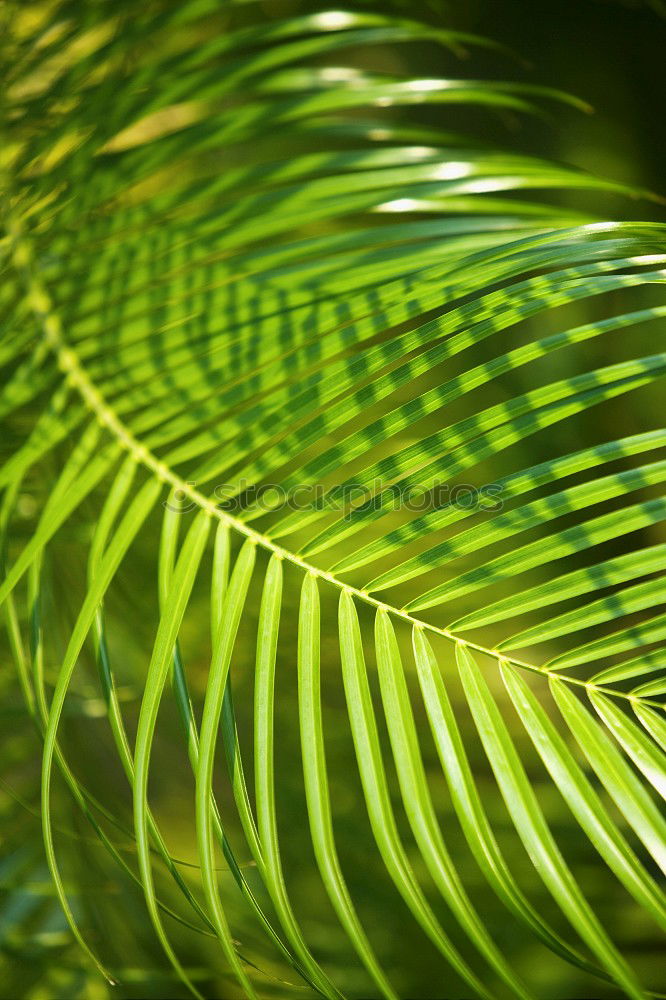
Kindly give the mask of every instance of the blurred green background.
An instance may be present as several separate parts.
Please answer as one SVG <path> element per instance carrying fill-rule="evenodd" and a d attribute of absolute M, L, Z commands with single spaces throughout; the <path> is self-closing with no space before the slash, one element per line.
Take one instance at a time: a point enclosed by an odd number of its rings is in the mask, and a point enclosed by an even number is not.
<path fill-rule="evenodd" d="M 589 100 L 596 112 L 588 116 L 566 107 L 553 107 L 552 118 L 538 121 L 465 112 L 465 128 L 498 145 L 564 161 L 666 195 L 663 172 L 666 26 L 657 4 L 596 0 L 471 0 L 447 3 L 420 1 L 418 13 L 433 23 L 444 23 L 500 40 L 524 57 L 528 64 L 478 52 L 461 62 L 434 49 L 358 53 L 358 58 L 410 66 L 418 59 L 419 73 L 524 79 L 555 86 Z M 113 867 L 61 787 L 56 794 L 57 844 L 72 901 L 83 927 L 121 982 L 109 987 L 89 968 L 73 943 L 50 887 L 42 855 L 38 811 L 39 742 L 26 719 L 11 667 L 0 674 L 1 753 L 0 820 L 6 836 L 0 867 L 0 997 L 36 1000 L 181 997 L 186 995 L 172 975 L 149 926 L 141 891 Z M 322 658 L 328 763 L 340 855 L 359 912 L 389 976 L 405 998 L 466 997 L 465 990 L 424 937 L 388 881 L 372 841 L 355 767 L 334 636 L 324 636 Z M 287 884 L 311 946 L 342 990 L 359 999 L 371 995 L 371 987 L 336 922 L 315 867 L 305 816 L 296 717 L 295 637 L 283 630 L 278 667 L 277 792 Z M 544 999 L 615 997 L 617 991 L 565 964 L 524 933 L 485 886 L 454 817 L 419 699 L 413 699 L 445 838 L 477 906 L 514 965 Z M 659 942 L 636 907 L 606 875 L 516 726 L 515 732 L 546 815 L 588 898 L 637 971 L 656 988 L 664 984 L 664 963 Z M 92 657 L 78 672 L 63 733 L 82 779 L 122 821 L 123 828 L 108 827 L 132 864 L 131 799 L 110 742 Z M 158 525 L 153 526 L 109 599 L 108 616 L 124 711 L 134 721 L 157 613 L 154 588 Z M 184 875 L 196 880 L 192 784 L 176 715 L 168 703 L 161 713 L 150 799 Z M 532 873 L 499 797 L 474 730 L 452 679 L 451 685 L 466 743 L 489 813 L 511 868 L 524 875 L 524 888 L 553 923 L 566 934 L 565 925 Z M 257 988 L 267 998 L 311 996 L 266 944 L 244 907 L 229 875 L 221 875 L 231 923 L 242 954 L 257 966 Z M 238 995 L 211 940 L 170 923 L 181 958 L 207 997 L 234 998 Z M 63 531 L 50 567 L 53 594 L 75 606 L 83 587 L 85 520 Z M 247 621 L 233 664 L 234 695 L 246 773 L 251 774 L 252 663 L 257 621 Z M 181 641 L 194 695 L 202 697 L 207 671 L 207 595 L 202 589 Z M 567 194 L 567 204 L 611 217 L 666 218 L 662 204 Z M 565 449 L 573 437 L 600 438 L 618 414 L 610 405 L 590 411 L 579 428 L 566 422 L 558 432 Z M 218 789 L 231 839 L 258 894 L 264 899 L 246 854 L 227 782 L 220 777 Z M 664 404 L 656 391 L 629 403 L 623 418 L 625 434 L 647 427 L 646 412 Z M 448 914 L 432 893 L 433 906 L 465 955 L 475 960 Z M 294 0 L 267 0 L 266 13 L 275 16 L 313 7 Z M 300 580 L 287 574 L 284 618 L 296 607 Z M 567 311 L 572 325 L 595 317 L 595 306 L 585 305 Z M 39 504 L 39 483 L 26 501 L 25 533 Z M 444 127 L 455 125 L 455 111 L 428 110 Z M 526 445 L 525 463 L 539 460 L 539 435 Z M 183 908 L 165 878 L 160 885 L 162 897 Z M 336 614 L 334 599 L 324 593 L 323 617 Z M 414 867 L 427 886 L 428 878 L 414 850 Z M 397 815 L 408 846 L 412 843 L 404 815 Z M 258 609 L 258 591 L 249 607 Z M 67 621 L 58 642 L 65 643 Z M 498 470 L 486 469 L 489 482 Z M 451 651 L 441 648 L 442 663 Z"/>

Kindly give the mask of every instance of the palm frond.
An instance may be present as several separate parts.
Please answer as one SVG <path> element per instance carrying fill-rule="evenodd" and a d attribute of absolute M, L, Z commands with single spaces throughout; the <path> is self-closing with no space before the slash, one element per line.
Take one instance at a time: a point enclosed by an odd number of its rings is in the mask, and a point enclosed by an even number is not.
<path fill-rule="evenodd" d="M 497 148 L 463 128 L 468 110 L 529 116 L 574 100 L 547 87 L 457 76 L 457 53 L 492 43 L 362 4 L 285 16 L 248 3 L 78 4 L 64 0 L 11 9 L 4 36 L 2 313 L 3 422 L 0 600 L 24 698 L 43 739 L 41 808 L 46 856 L 58 898 L 75 937 L 109 979 L 119 978 L 84 929 L 60 869 L 52 802 L 57 771 L 106 851 L 141 888 L 158 940 L 177 975 L 194 996 L 204 995 L 179 954 L 172 918 L 215 939 L 238 992 L 262 996 L 263 971 L 237 941 L 232 921 L 241 908 L 264 935 L 267 968 L 286 961 L 315 993 L 334 999 L 342 989 L 297 905 L 284 861 L 285 822 L 308 828 L 312 867 L 372 995 L 399 996 L 377 929 L 367 925 L 340 845 L 322 681 L 339 658 L 333 701 L 343 707 L 369 832 L 382 877 L 454 976 L 441 994 L 534 996 L 474 899 L 441 812 L 446 798 L 476 867 L 514 924 L 600 985 L 638 999 L 660 983 L 642 982 L 572 864 L 529 776 L 540 767 L 568 807 L 571 823 L 644 922 L 663 931 L 666 824 L 656 802 L 665 789 L 663 696 L 666 691 L 663 526 L 666 430 L 657 426 L 666 360 L 657 341 L 666 313 L 666 228 L 661 223 L 614 221 L 567 208 L 564 191 L 586 191 L 592 203 L 640 192 L 534 156 Z M 122 858 L 109 831 L 123 814 L 85 781 L 64 721 L 79 677 L 95 678 L 113 749 L 132 795 L 136 867 Z M 150 803 L 150 778 L 164 761 L 163 719 L 174 707 L 193 781 L 191 813 L 197 848 L 196 885 L 175 861 L 165 819 Z M 544 908 L 524 882 L 470 757 L 470 743 L 481 742 L 516 845 L 521 843 L 550 903 Z M 129 672 L 138 693 L 136 714 L 125 706 L 117 675 L 127 676 L 115 598 L 123 590 L 132 596 L 143 667 Z M 284 759 L 276 741 L 277 681 L 285 673 L 298 678 L 291 725 L 300 732 L 300 758 Z M 282 770 L 302 772 L 303 816 L 287 816 L 275 783 Z M 435 47 L 443 76 L 415 76 L 413 52 Z M 427 720 L 449 794 L 426 764 Z M 250 705 L 232 699 L 232 685 L 251 671 Z M 195 645 L 206 659 L 203 687 L 186 651 Z M 227 754 L 229 788 L 221 783 L 218 742 Z M 136 612 L 147 588 L 154 597 L 151 616 Z M 171 882 L 184 912 L 162 896 Z M 218 876 L 221 855 L 236 886 Z"/>

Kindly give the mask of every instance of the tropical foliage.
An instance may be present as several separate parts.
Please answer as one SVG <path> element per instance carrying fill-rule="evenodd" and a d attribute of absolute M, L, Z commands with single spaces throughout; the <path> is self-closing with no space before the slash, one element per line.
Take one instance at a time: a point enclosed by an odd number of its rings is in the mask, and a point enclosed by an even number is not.
<path fill-rule="evenodd" d="M 4 882 L 45 884 L 43 902 L 27 907 L 10 891 L 3 924 L 37 948 L 61 907 L 72 935 L 102 973 L 135 996 L 104 938 L 145 936 L 145 920 L 119 914 L 139 886 L 155 937 L 180 984 L 196 996 L 306 994 L 394 997 L 412 988 L 369 908 L 368 892 L 396 911 L 436 996 L 550 995 L 546 984 L 518 969 L 506 941 L 518 937 L 570 964 L 589 995 L 642 997 L 661 986 L 629 958 L 625 913 L 647 943 L 666 927 L 662 872 L 666 865 L 664 740 L 666 511 L 663 406 L 666 229 L 662 223 L 614 221 L 570 207 L 569 191 L 590 200 L 640 191 L 485 141 L 483 116 L 532 116 L 578 101 L 539 85 L 473 78 L 474 52 L 489 52 L 512 71 L 511 55 L 482 38 L 446 29 L 430 10 L 356 2 L 337 9 L 210 0 L 137 4 L 57 1 L 7 5 L 3 45 L 2 419 L 1 602 L 15 675 L 41 744 L 41 819 L 48 876 L 9 804 L 3 812 L 12 831 Z M 97 842 L 120 885 L 114 934 L 83 903 L 72 873 Z M 6 771 L 28 770 L 38 744 L 28 734 L 6 751 Z M 181 824 L 194 832 L 197 860 L 185 867 L 173 851 Z M 92 997 L 98 974 L 79 964 L 81 995 Z M 447 70 L 419 76 L 420 58 Z M 153 783 L 173 790 L 154 808 Z M 211 988 L 206 966 L 230 973 Z M 75 995 L 72 982 L 42 987 Z"/>

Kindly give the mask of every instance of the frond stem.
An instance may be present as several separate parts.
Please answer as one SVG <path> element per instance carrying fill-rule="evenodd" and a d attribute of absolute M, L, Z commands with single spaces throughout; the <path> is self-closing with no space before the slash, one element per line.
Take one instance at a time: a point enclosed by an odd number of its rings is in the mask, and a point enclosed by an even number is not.
<path fill-rule="evenodd" d="M 66 343 L 60 321 L 48 292 L 35 271 L 31 245 L 24 236 L 19 220 L 10 219 L 7 226 L 15 266 L 24 276 L 28 302 L 42 329 L 45 341 L 55 356 L 58 366 L 69 382 L 78 392 L 101 426 L 115 436 L 121 446 L 141 465 L 183 497 L 187 498 L 210 516 L 222 521 L 267 551 L 362 601 L 408 623 L 414 627 L 428 631 L 479 654 L 488 656 L 500 663 L 505 662 L 524 670 L 613 697 L 665 710 L 660 702 L 569 676 L 500 652 L 456 635 L 447 629 L 422 620 L 338 579 L 335 575 L 308 562 L 227 512 L 179 476 L 140 442 L 124 425 L 91 380 L 75 351 Z"/>

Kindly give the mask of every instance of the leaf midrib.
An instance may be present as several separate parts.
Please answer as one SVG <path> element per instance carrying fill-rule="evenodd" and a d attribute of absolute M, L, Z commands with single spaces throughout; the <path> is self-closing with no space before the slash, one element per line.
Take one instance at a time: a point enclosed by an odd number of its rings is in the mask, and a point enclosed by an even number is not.
<path fill-rule="evenodd" d="M 91 379 L 76 352 L 67 343 L 63 335 L 60 320 L 47 289 L 35 272 L 31 244 L 25 237 L 19 220 L 11 217 L 6 228 L 13 247 L 12 257 L 17 271 L 22 274 L 28 303 L 42 332 L 46 343 L 56 357 L 57 365 L 102 427 L 115 436 L 121 447 L 158 479 L 190 500 L 210 516 L 226 523 L 236 531 L 267 551 L 377 609 L 383 610 L 415 627 L 435 634 L 478 654 L 489 656 L 499 664 L 507 663 L 524 670 L 613 697 L 663 710 L 665 706 L 652 699 L 602 686 L 537 665 L 460 637 L 446 629 L 427 622 L 342 581 L 330 572 L 322 569 L 295 554 L 220 508 L 211 500 L 182 478 L 141 443 L 123 423 Z"/>

